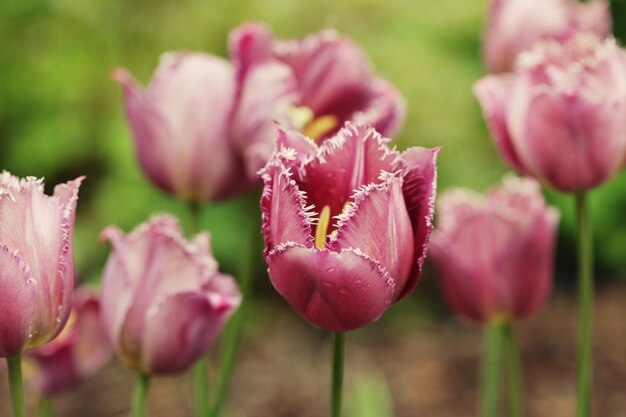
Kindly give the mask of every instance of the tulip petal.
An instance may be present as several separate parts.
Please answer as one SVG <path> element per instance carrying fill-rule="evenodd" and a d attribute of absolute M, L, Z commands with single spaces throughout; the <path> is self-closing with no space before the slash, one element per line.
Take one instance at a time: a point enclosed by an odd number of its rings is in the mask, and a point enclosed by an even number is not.
<path fill-rule="evenodd" d="M 148 369 L 155 374 L 170 374 L 183 371 L 199 358 L 207 352 L 223 324 L 224 320 L 222 312 L 214 309 L 204 295 L 194 292 L 182 292 L 169 295 L 145 312 L 146 316 L 145 323 L 142 334 L 142 369 Z"/>
<path fill-rule="evenodd" d="M 371 89 L 369 103 L 367 107 L 359 111 L 353 118 L 354 122 L 361 124 L 370 125 L 384 137 L 394 137 L 404 123 L 406 112 L 406 102 L 402 95 L 398 92 L 392 84 L 381 78 L 374 78 L 370 83 Z"/>
<path fill-rule="evenodd" d="M 101 306 L 97 295 L 92 294 L 82 291 L 76 291 L 74 295 L 77 314 L 76 329 L 76 340 L 73 355 L 76 368 L 82 379 L 93 375 L 107 363 L 111 356 L 112 352 L 105 335 L 105 330 L 101 318 Z"/>
<path fill-rule="evenodd" d="M 272 58 L 272 49 L 273 37 L 269 28 L 263 24 L 253 23 L 246 23 L 236 28 L 229 33 L 228 39 L 228 43 L 230 55 L 236 66 L 237 72 L 238 84 L 243 81 L 252 67 L 256 64 L 262 63 Z"/>
<path fill-rule="evenodd" d="M 312 325 L 336 332 L 341 332 L 358 328 L 378 319 L 389 306 L 393 298 L 394 282 L 385 269 L 376 261 L 355 249 L 345 249 L 338 253 L 327 250 L 310 249 L 297 244 L 289 244 L 278 247 L 267 256 L 268 271 L 272 282 L 277 291 Z"/>
<path fill-rule="evenodd" d="M 395 283 L 394 300 L 403 290 L 411 270 L 414 250 L 413 232 L 402 192 L 402 178 L 389 175 L 385 183 L 378 186 L 373 185 L 363 189 L 356 193 L 353 201 L 340 217 L 336 237 L 332 237 L 327 247 L 331 250 L 338 252 L 343 248 L 357 248 L 370 257 L 379 261 L 393 279 Z"/>
<path fill-rule="evenodd" d="M 427 254 L 427 250 L 432 229 L 437 182 L 436 161 L 440 148 L 429 149 L 414 147 L 405 151 L 401 156 L 404 172 L 403 194 L 414 233 L 414 245 L 413 266 L 407 282 L 397 299 L 401 299 L 412 292 L 419 281 L 422 273 L 422 266 Z"/>
<path fill-rule="evenodd" d="M 28 344 L 31 337 L 29 333 L 29 327 L 37 305 L 37 291 L 38 283 L 33 277 L 30 269 L 24 261 L 15 251 L 11 251 L 5 244 L 0 244 L 0 357 L 7 357 L 16 355 L 21 353 L 24 347 Z"/>
<path fill-rule="evenodd" d="M 333 138 L 327 140 L 320 146 L 316 155 L 309 158 L 303 164 L 303 174 L 300 180 L 300 187 L 307 195 L 308 202 L 314 205 L 318 211 L 329 205 L 332 217 L 339 215 L 355 190 L 365 185 L 381 182 L 379 178 L 382 172 L 394 172 L 397 168 L 397 159 L 399 154 L 394 150 L 390 150 L 387 145 L 389 139 L 383 137 L 371 127 L 347 123 Z"/>

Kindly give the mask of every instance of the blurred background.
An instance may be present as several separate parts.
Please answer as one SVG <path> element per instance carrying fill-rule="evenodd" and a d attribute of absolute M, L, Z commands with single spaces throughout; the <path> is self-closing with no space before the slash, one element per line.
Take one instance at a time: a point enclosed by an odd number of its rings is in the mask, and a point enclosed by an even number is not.
<path fill-rule="evenodd" d="M 84 175 L 88 176 L 80 192 L 75 237 L 76 270 L 79 280 L 97 284 L 109 248 L 97 244 L 98 233 L 110 223 L 129 230 L 155 212 L 172 212 L 190 224 L 186 205 L 152 188 L 138 167 L 117 84 L 108 77 L 113 67 L 124 66 L 146 85 L 161 53 L 171 50 L 206 51 L 225 56 L 228 30 L 251 19 L 268 23 L 278 38 L 298 37 L 331 26 L 358 42 L 368 53 L 378 73 L 395 84 L 409 102 L 406 125 L 394 141 L 400 149 L 415 145 L 443 147 L 438 164 L 440 192 L 456 185 L 482 190 L 498 181 L 506 171 L 488 135 L 478 104 L 471 92 L 472 84 L 484 74 L 480 53 L 485 0 L 350 0 L 346 1 L 230 0 L 1 0 L 0 5 L 0 167 L 20 176 L 45 177 L 48 186 Z M 394 307 L 381 321 L 350 336 L 348 371 L 349 406 L 352 417 L 462 416 L 475 414 L 480 354 L 480 328 L 458 323 L 440 300 L 434 272 L 428 267 L 416 294 Z M 323 415 L 327 397 L 326 336 L 309 327 L 275 294 L 268 281 L 259 254 L 256 309 L 248 327 L 230 398 L 230 416 L 302 417 Z M 572 415 L 576 327 L 575 304 L 575 253 L 572 197 L 549 192 L 547 198 L 563 212 L 559 241 L 556 291 L 545 313 L 520 329 L 529 416 Z M 624 322 L 626 289 L 626 174 L 595 190 L 592 199 L 598 287 L 597 315 L 596 408 L 602 416 L 626 416 L 626 328 Z M 114 365 L 79 391 L 57 400 L 58 416 L 122 416 L 127 412 L 132 374 Z M 250 197 L 202 209 L 202 225 L 213 233 L 214 252 L 224 271 L 235 273 L 243 238 Z M 189 411 L 188 389 L 182 378 L 155 382 L 150 416 L 186 416 Z M 626 42 L 626 1 L 612 2 L 616 38 Z M 0 416 L 8 415 L 5 386 L 0 384 Z"/>

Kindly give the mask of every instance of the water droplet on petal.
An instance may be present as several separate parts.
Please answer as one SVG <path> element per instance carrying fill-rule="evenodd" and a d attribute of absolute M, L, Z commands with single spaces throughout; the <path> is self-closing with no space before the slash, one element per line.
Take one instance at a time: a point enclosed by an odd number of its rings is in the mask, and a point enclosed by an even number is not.
<path fill-rule="evenodd" d="M 343 287 L 339 289 L 339 294 L 342 295 L 347 295 L 349 291 L 348 290 L 347 288 Z"/>

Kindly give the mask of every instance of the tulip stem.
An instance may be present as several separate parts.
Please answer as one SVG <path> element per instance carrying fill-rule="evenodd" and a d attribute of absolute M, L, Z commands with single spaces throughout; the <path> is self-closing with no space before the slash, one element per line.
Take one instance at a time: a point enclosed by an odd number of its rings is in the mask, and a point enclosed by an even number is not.
<path fill-rule="evenodd" d="M 488 324 L 485 330 L 484 337 L 484 352 L 482 382 L 482 392 L 481 411 L 480 415 L 483 417 L 497 417 L 499 409 L 499 395 L 498 390 L 500 382 L 500 366 L 505 324 L 499 321 Z"/>
<path fill-rule="evenodd" d="M 517 346 L 514 329 L 511 324 L 507 324 L 504 328 L 507 354 L 508 369 L 507 370 L 508 376 L 509 400 L 508 404 L 509 408 L 509 417 L 522 417 L 523 414 L 522 387 L 520 360 L 519 352 Z"/>
<path fill-rule="evenodd" d="M 21 358 L 20 354 L 15 356 L 7 357 L 8 370 L 10 393 L 13 413 L 13 417 L 26 417 L 22 372 L 21 363 Z"/>
<path fill-rule="evenodd" d="M 578 270 L 580 330 L 577 377 L 577 400 L 576 417 L 588 417 L 591 413 L 592 357 L 592 324 L 593 302 L 593 258 L 592 235 L 587 197 L 585 193 L 578 193 L 576 197 L 576 205 L 578 229 Z"/>
<path fill-rule="evenodd" d="M 52 417 L 53 415 L 52 404 L 51 399 L 48 395 L 43 395 L 39 397 L 37 404 L 37 409 L 38 417 Z"/>
<path fill-rule="evenodd" d="M 255 192 L 250 194 L 255 203 L 250 205 L 255 210 L 249 217 L 246 245 L 241 252 L 238 274 L 238 281 L 242 297 L 242 301 L 238 309 L 226 327 L 223 341 L 221 345 L 220 374 L 215 401 L 209 417 L 219 417 L 227 397 L 238 349 L 242 336 L 248 310 L 252 302 L 252 290 L 255 268 L 255 262 L 257 254 L 261 250 L 258 246 L 260 225 L 257 205 L 259 195 Z"/>
<path fill-rule="evenodd" d="M 332 379 L 331 392 L 330 413 L 330 417 L 341 417 L 341 412 L 343 385 L 345 354 L 345 346 L 346 342 L 345 337 L 345 333 L 341 332 L 332 334 Z"/>
<path fill-rule="evenodd" d="M 208 371 L 209 361 L 208 356 L 204 356 L 197 361 L 193 366 L 192 370 L 193 388 L 193 394 L 195 410 L 195 417 L 206 417 L 209 411 L 208 392 L 209 388 L 208 375 Z"/>
<path fill-rule="evenodd" d="M 133 395 L 132 401 L 132 405 L 130 417 L 144 417 L 145 413 L 146 403 L 149 386 L 150 378 L 149 374 L 142 372 L 138 372 L 136 380 Z"/>

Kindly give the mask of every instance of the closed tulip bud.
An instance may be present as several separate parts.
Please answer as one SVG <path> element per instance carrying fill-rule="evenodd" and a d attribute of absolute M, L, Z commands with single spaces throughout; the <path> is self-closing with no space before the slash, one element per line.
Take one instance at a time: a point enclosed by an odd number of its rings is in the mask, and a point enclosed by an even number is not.
<path fill-rule="evenodd" d="M 164 215 L 153 218 L 127 235 L 113 226 L 104 230 L 102 236 L 111 242 L 112 250 L 105 267 L 102 284 L 102 313 L 104 326 L 118 358 L 128 367 L 152 374 L 169 374 L 183 371 L 207 352 L 214 342 L 225 322 L 239 305 L 241 297 L 233 278 L 219 273 L 209 245 L 209 235 L 205 233 L 198 234 L 190 243 L 183 238 L 177 219 Z"/>
<path fill-rule="evenodd" d="M 24 350 L 38 347 L 52 340 L 65 325 L 70 313 L 74 278 L 73 244 L 72 240 L 76 205 L 81 178 L 56 186 L 52 197 L 44 194 L 43 182 L 34 178 L 19 179 L 6 172 L 0 173 L 0 358 L 18 355 Z"/>
<path fill-rule="evenodd" d="M 474 91 L 482 106 L 489 128 L 504 159 L 520 173 L 534 177 L 548 186 L 567 192 L 580 192 L 598 186 L 622 170 L 626 161 L 626 53 L 611 40 L 600 41 L 588 35 L 580 35 L 563 44 L 551 41 L 538 44 L 530 51 L 522 55 L 515 73 L 504 76 L 488 76 L 477 82 Z"/>
<path fill-rule="evenodd" d="M 540 309 L 547 300 L 552 285 L 555 238 L 559 215 L 555 210 L 546 206 L 539 184 L 533 180 L 510 177 L 505 179 L 503 185 L 493 189 L 484 196 L 468 190 L 458 189 L 444 193 L 439 200 L 437 210 L 438 223 L 431 240 L 431 257 L 437 266 L 441 285 L 446 301 L 458 315 L 472 321 L 483 322 L 506 320 L 519 320 L 529 317 Z"/>
<path fill-rule="evenodd" d="M 436 185 L 436 171 L 435 162 L 438 149 L 411 148 L 401 153 L 387 147 L 388 141 L 370 127 L 348 124 L 334 136 L 319 145 L 293 131 L 280 131 L 277 152 L 261 172 L 265 187 L 261 201 L 266 259 L 270 278 L 277 291 L 311 324 L 336 333 L 361 327 L 379 318 L 391 304 L 412 292 L 420 277 L 430 234 Z"/>
<path fill-rule="evenodd" d="M 609 36 L 611 29 L 611 18 L 609 4 L 604 0 L 593 0 L 583 3 L 578 0 L 489 0 L 488 15 L 484 37 L 484 60 L 489 73 L 499 73 L 512 71 L 516 60 L 519 54 L 531 48 L 535 42 L 540 40 L 551 39 L 561 42 L 570 38 L 579 32 L 588 32 L 602 38 Z"/>
<path fill-rule="evenodd" d="M 39 391 L 45 395 L 55 394 L 75 387 L 99 371 L 110 358 L 112 353 L 105 335 L 100 316 L 100 303 L 98 295 L 86 289 L 77 289 L 74 294 L 72 313 L 68 323 L 60 335 L 53 341 L 37 349 L 30 351 L 29 355 L 36 363 L 35 383 Z"/>

